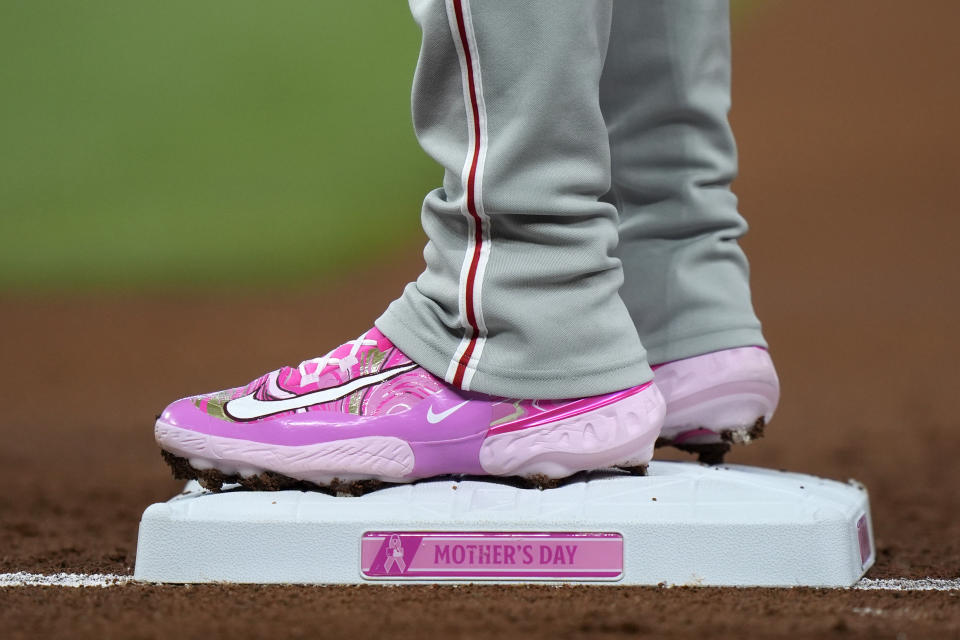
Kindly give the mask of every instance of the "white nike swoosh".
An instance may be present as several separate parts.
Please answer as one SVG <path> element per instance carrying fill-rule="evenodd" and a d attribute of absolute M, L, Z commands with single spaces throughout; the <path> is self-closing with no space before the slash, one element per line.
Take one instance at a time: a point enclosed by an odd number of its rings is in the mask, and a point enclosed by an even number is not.
<path fill-rule="evenodd" d="M 340 399 L 360 389 L 383 382 L 417 367 L 416 363 L 410 363 L 372 374 L 354 378 L 338 386 L 321 389 L 317 391 L 290 398 L 266 401 L 261 401 L 254 397 L 256 392 L 228 401 L 224 406 L 225 413 L 236 420 L 252 420 L 279 413 L 291 411 Z"/>
<path fill-rule="evenodd" d="M 448 409 L 438 414 L 434 414 L 432 405 L 428 408 L 427 419 L 430 424 L 435 424 L 441 421 L 468 403 L 468 401 L 465 401 Z"/>

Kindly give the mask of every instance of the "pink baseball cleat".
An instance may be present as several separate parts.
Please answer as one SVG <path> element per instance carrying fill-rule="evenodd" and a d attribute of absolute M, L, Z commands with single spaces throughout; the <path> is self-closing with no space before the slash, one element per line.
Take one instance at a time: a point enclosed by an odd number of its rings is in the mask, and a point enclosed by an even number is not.
<path fill-rule="evenodd" d="M 680 449 L 698 454 L 701 462 L 719 464 L 733 443 L 748 443 L 762 435 L 765 426 L 772 418 L 779 399 L 779 380 L 768 351 L 758 346 L 722 350 L 654 366 L 655 382 L 664 396 L 667 406 L 665 421 L 657 446 L 671 445 Z"/>
<path fill-rule="evenodd" d="M 581 471 L 644 464 L 650 460 L 666 409 L 662 395 L 653 383 L 599 396 L 568 400 L 512 400 L 456 389 L 415 364 L 375 328 L 321 357 L 269 373 L 240 388 L 178 400 L 166 408 L 156 421 L 155 436 L 177 478 L 197 478 L 205 488 L 216 490 L 229 481 L 257 489 L 276 489 L 306 483 L 353 493 L 362 492 L 372 481 L 404 483 L 440 475 L 522 476 L 542 486 Z"/>

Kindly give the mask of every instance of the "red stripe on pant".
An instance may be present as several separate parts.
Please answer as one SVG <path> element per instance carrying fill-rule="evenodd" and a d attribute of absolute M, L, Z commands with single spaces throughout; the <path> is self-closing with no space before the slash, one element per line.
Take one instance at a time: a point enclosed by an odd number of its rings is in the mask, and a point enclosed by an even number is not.
<path fill-rule="evenodd" d="M 475 287 L 483 243 L 483 222 L 477 210 L 476 201 L 476 182 L 480 151 L 481 136 L 479 105 L 477 97 L 477 91 L 473 68 L 473 56 L 469 45 L 461 0 L 453 0 L 453 4 L 459 35 L 464 53 L 468 84 L 468 90 L 473 118 L 474 142 L 466 189 L 467 207 L 469 214 L 474 220 L 474 250 L 472 255 L 465 288 L 465 299 L 466 315 L 471 335 L 467 346 L 458 361 L 452 384 L 457 387 L 462 387 L 466 368 L 475 350 L 478 337 L 480 332 L 475 313 Z"/>

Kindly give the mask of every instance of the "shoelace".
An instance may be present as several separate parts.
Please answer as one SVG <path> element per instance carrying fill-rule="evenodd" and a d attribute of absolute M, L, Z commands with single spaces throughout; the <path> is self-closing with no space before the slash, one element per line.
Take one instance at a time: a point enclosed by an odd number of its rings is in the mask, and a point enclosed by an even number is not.
<path fill-rule="evenodd" d="M 351 345 L 351 350 L 347 355 L 341 358 L 332 357 L 332 353 L 337 349 L 332 350 L 323 356 L 306 360 L 300 363 L 297 367 L 301 377 L 301 384 L 309 384 L 316 383 L 319 379 L 321 373 L 328 365 L 338 365 L 341 372 L 348 373 L 350 368 L 359 362 L 357 355 L 362 346 L 374 346 L 378 344 L 376 340 L 366 339 L 367 331 L 357 338 L 345 343 Z M 312 373 L 307 373 L 306 367 L 310 364 L 316 365 Z"/>

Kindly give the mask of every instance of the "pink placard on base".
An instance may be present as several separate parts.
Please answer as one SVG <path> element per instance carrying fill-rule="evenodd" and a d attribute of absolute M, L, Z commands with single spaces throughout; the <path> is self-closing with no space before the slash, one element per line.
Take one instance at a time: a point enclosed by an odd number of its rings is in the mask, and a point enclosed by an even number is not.
<path fill-rule="evenodd" d="M 858 539 L 861 563 L 861 567 L 865 566 L 870 558 L 872 547 L 870 537 L 869 526 L 867 520 L 866 513 L 858 519 L 857 526 Z"/>
<path fill-rule="evenodd" d="M 545 580 L 616 580 L 623 575 L 623 538 L 619 533 L 545 532 L 432 532 L 379 531 L 364 533 L 361 540 L 361 572 L 365 578 L 398 580 L 437 579 L 472 579 L 495 578 Z"/>

